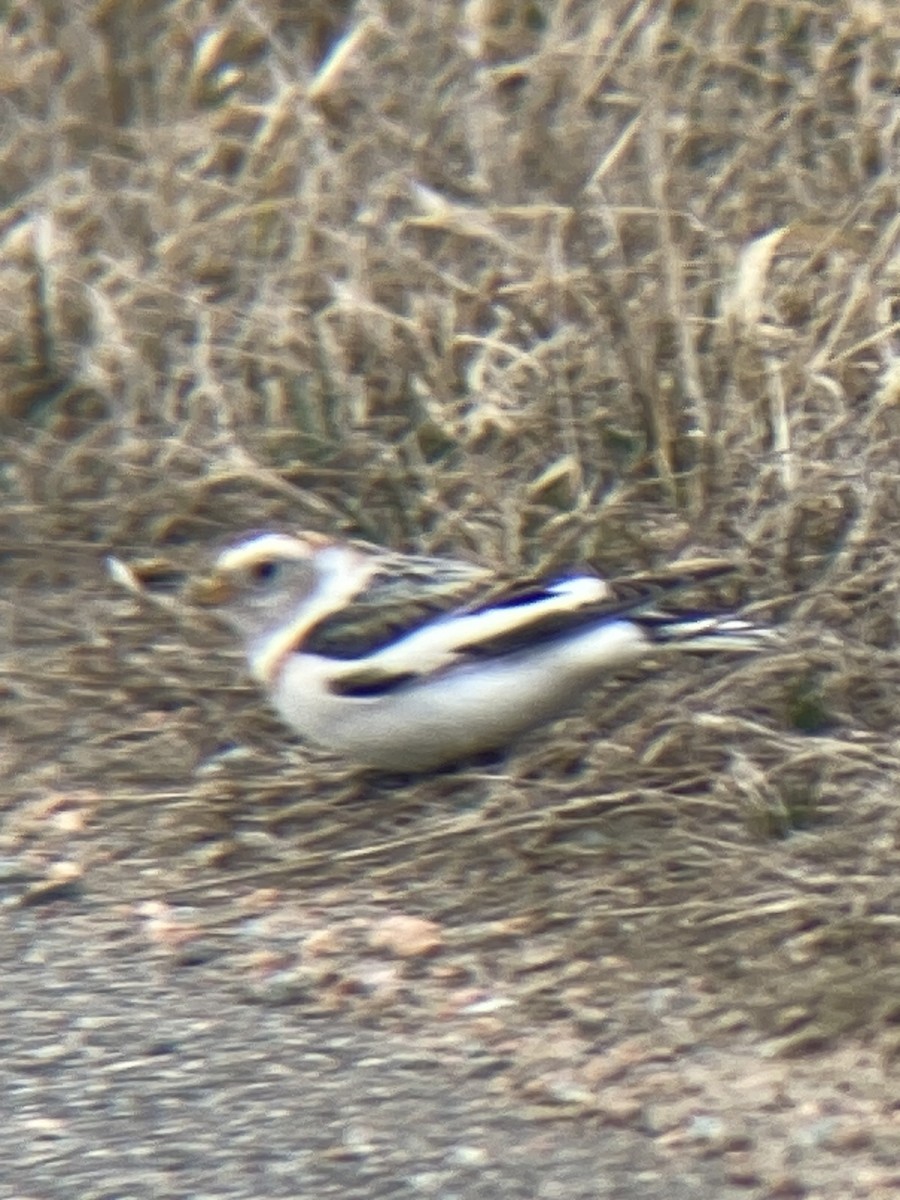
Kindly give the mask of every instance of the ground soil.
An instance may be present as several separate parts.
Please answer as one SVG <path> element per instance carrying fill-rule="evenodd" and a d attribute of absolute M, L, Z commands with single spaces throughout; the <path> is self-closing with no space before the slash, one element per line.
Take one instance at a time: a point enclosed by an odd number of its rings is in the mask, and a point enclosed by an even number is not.
<path fill-rule="evenodd" d="M 0 709 L 1 1197 L 362 1197 L 884 1199 L 900 1194 L 900 812 L 898 562 L 896 13 L 891 5 L 476 3 L 48 3 L 16 0 L 0 22 Z M 371 775 L 298 741 L 267 708 L 230 636 L 165 588 L 206 562 L 222 535 L 268 526 L 310 528 L 530 574 L 588 564 L 606 576 L 700 555 L 728 556 L 736 574 L 685 602 L 740 610 L 780 631 L 767 654 L 637 667 L 494 761 L 414 780 Z M 153 599 L 125 592 L 107 572 L 106 556 L 155 564 Z"/>

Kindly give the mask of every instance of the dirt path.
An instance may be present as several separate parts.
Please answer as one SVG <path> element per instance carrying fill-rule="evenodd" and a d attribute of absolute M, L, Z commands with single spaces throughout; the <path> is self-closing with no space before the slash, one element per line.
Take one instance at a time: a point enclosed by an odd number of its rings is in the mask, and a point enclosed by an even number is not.
<path fill-rule="evenodd" d="M 76 901 L 7 913 L 2 925 L 4 1053 L 0 1076 L 6 1118 L 0 1124 L 0 1196 L 34 1198 L 165 1197 L 466 1197 L 660 1200 L 747 1195 L 746 1189 L 726 1186 L 722 1161 L 675 1161 L 638 1132 L 587 1121 L 537 1121 L 515 1112 L 469 1047 L 433 1054 L 420 1041 L 324 1015 L 311 1020 L 292 1006 L 254 1005 L 239 997 L 234 976 L 216 962 L 180 966 L 142 946 L 129 919 Z"/>

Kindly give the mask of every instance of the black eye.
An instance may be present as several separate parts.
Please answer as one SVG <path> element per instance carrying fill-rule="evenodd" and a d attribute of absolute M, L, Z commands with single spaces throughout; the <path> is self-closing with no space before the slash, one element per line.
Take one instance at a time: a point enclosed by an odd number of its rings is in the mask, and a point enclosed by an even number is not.
<path fill-rule="evenodd" d="M 263 560 L 250 567 L 249 572 L 250 577 L 253 582 L 261 585 L 271 583 L 278 575 L 280 570 L 281 564 L 272 560 Z"/>

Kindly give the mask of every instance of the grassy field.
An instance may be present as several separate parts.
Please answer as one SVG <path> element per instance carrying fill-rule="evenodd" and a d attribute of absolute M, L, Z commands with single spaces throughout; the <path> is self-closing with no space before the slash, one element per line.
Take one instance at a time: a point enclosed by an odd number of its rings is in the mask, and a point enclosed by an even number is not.
<path fill-rule="evenodd" d="M 74 883 L 111 902 L 199 905 L 217 929 L 239 924 L 248 893 L 276 906 L 314 895 L 336 936 L 335 979 L 306 981 L 327 1005 L 390 1025 L 425 1026 L 465 984 L 512 1001 L 479 1032 L 486 1045 L 514 1044 L 506 1101 L 602 1115 L 607 1091 L 596 1066 L 640 1039 L 668 1044 L 675 1063 L 699 1046 L 803 1065 L 783 1068 L 784 1110 L 827 1101 L 870 1134 L 857 1144 L 813 1145 L 792 1169 L 809 1192 L 764 1192 L 786 1177 L 788 1126 L 710 1068 L 697 1087 L 706 1105 L 725 1095 L 759 1141 L 758 1194 L 779 1194 L 882 1195 L 898 1136 L 888 1080 L 900 1056 L 900 765 L 896 531 L 900 514 L 897 6 L 886 3 L 693 3 L 512 0 L 253 3 L 12 0 L 0 22 L 0 599 L 5 630 L 3 852 L 37 873 L 35 900 Z M 191 561 L 222 533 L 275 523 L 348 533 L 402 549 L 461 555 L 523 571 L 589 562 L 605 575 L 707 553 L 735 559 L 738 581 L 716 596 L 784 629 L 784 649 L 753 661 L 631 673 L 572 718 L 513 750 L 500 768 L 402 783 L 371 779 L 293 741 L 261 704 L 226 634 L 118 594 L 103 574 L 104 554 Z M 358 982 L 361 934 L 395 909 L 436 923 L 445 951 L 413 969 L 418 1005 Z M 684 1073 L 671 1065 L 672 1145 L 690 1153 Z M 617 1119 L 636 1122 L 646 1098 L 636 1075 Z M 561 1062 L 540 1057 L 557 1032 Z"/>

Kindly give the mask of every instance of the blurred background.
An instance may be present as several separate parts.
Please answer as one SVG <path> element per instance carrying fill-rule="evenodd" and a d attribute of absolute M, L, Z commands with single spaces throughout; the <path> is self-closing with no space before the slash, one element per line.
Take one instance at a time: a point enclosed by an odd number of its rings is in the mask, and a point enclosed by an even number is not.
<path fill-rule="evenodd" d="M 534 1062 L 535 1044 L 569 1037 L 565 1069 L 586 1109 L 599 1103 L 591 1056 L 660 1029 L 648 995 L 676 1005 L 682 1043 L 817 1057 L 811 1095 L 900 1053 L 897 581 L 898 469 L 898 11 L 895 5 L 554 0 L 361 0 L 251 3 L 10 0 L 0 23 L 0 487 L 4 855 L 26 868 L 32 900 L 88 894 L 112 903 L 203 904 L 235 972 L 248 965 L 240 905 L 265 886 L 274 907 L 314 895 L 338 934 L 329 981 L 302 978 L 318 1001 L 392 1025 L 441 1011 L 450 982 L 500 990 L 513 1001 L 484 1039 L 532 1048 L 508 1054 L 509 1096 L 562 1104 Z M 733 557 L 738 577 L 712 597 L 784 628 L 785 648 L 757 660 L 636 670 L 570 720 L 537 734 L 494 768 L 413 781 L 372 779 L 296 742 L 266 711 L 228 635 L 173 606 L 157 609 L 117 590 L 105 574 L 105 555 L 190 566 L 225 533 L 274 524 L 355 535 L 403 550 L 452 554 L 527 572 L 588 563 L 605 575 L 704 553 Z M 404 993 L 359 980 L 358 933 L 395 907 L 443 929 L 445 953 L 418 970 L 416 1018 Z M 850 1155 L 844 1181 L 820 1144 L 808 1151 L 809 1179 L 846 1197 L 861 1160 Z M 878 1084 L 859 1082 L 866 1121 L 890 1121 Z M 251 953 L 275 955 L 280 978 L 301 964 L 258 934 Z"/>

